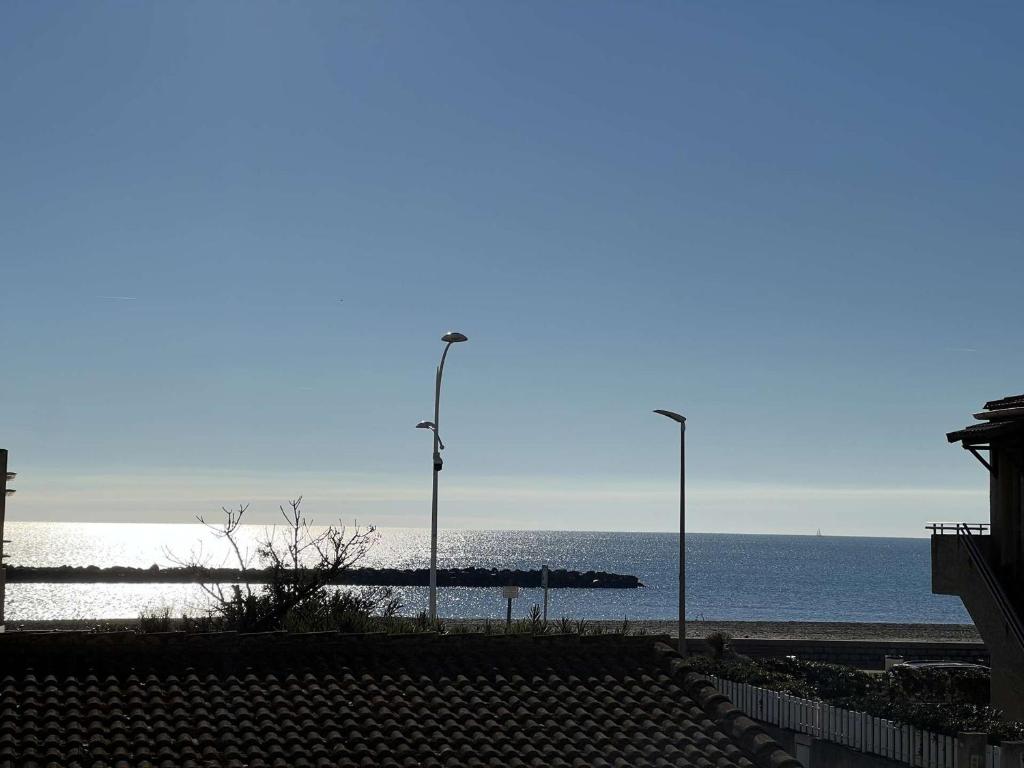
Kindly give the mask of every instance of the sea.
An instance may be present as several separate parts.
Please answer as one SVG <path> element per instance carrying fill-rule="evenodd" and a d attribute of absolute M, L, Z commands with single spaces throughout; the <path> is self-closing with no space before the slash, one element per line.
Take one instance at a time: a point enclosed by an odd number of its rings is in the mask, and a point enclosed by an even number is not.
<path fill-rule="evenodd" d="M 971 623 L 958 597 L 931 594 L 929 539 L 900 538 L 689 533 L 686 538 L 687 618 L 697 620 L 943 623 Z M 640 532 L 512 531 L 442 530 L 439 535 L 439 567 L 541 568 L 606 571 L 639 576 L 643 589 L 552 589 L 549 593 L 549 618 L 638 621 L 675 618 L 678 604 L 678 534 Z M 135 524 L 8 521 L 5 528 L 7 564 L 31 566 L 75 565 L 164 567 L 195 558 L 212 566 L 234 566 L 225 542 L 199 524 Z M 8 628 L 20 621 L 51 619 L 134 619 L 143 613 L 200 614 L 210 606 L 197 585 L 153 584 L 8 584 L 5 596 Z M 429 530 L 385 528 L 363 563 L 368 566 L 407 568 L 426 567 L 429 561 Z M 438 597 L 438 614 L 448 618 L 504 618 L 506 605 L 500 590 L 489 588 L 441 588 Z M 415 615 L 427 607 L 427 588 L 397 588 L 404 614 Z M 240 530 L 243 549 L 251 553 L 260 537 L 278 534 L 271 526 L 249 525 Z M 514 616 L 524 616 L 544 599 L 541 589 L 527 589 L 514 605 Z"/>

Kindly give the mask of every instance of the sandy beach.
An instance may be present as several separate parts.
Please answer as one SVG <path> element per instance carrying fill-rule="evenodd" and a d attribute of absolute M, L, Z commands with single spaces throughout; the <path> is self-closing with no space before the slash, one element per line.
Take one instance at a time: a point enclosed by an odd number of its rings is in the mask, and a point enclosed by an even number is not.
<path fill-rule="evenodd" d="M 862 623 L 842 622 L 778 622 L 756 621 L 688 621 L 686 634 L 688 638 L 705 638 L 713 632 L 724 632 L 735 638 L 790 639 L 954 642 L 981 642 L 981 637 L 973 624 Z M 630 623 L 632 628 L 677 636 L 677 622 L 673 620 Z M 598 622 L 603 625 L 622 626 L 614 622 Z"/>
<path fill-rule="evenodd" d="M 839 622 L 701 621 L 694 621 L 687 624 L 687 638 L 703 639 L 713 632 L 724 632 L 735 638 L 845 640 L 960 642 L 980 642 L 981 638 L 973 625 L 967 624 L 863 623 Z M 127 619 L 115 620 L 63 620 L 11 621 L 7 622 L 7 631 L 28 630 L 87 630 L 95 628 L 105 631 L 137 628 L 138 619 Z M 649 634 L 677 635 L 677 622 L 673 620 L 630 621 L 628 630 L 635 632 L 642 630 Z M 587 624 L 610 630 L 621 627 L 622 623 L 615 621 L 594 621 Z"/>

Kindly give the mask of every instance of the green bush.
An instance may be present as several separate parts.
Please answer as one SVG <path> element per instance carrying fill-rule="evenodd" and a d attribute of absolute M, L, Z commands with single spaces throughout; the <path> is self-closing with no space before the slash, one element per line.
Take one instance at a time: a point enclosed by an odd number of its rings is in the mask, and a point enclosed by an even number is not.
<path fill-rule="evenodd" d="M 165 607 L 162 610 L 149 613 L 144 612 L 140 614 L 138 630 L 143 633 L 167 632 L 172 630 L 172 623 L 170 617 L 170 609 Z"/>
<path fill-rule="evenodd" d="M 730 648 L 732 637 L 728 633 L 722 632 L 712 632 L 706 637 L 706 641 L 711 651 L 712 657 L 717 660 L 722 659 L 726 652 Z"/>
<path fill-rule="evenodd" d="M 181 628 L 186 632 L 197 633 L 223 631 L 226 629 L 223 617 L 212 613 L 207 613 L 199 616 L 193 616 L 183 615 L 181 621 Z"/>
<path fill-rule="evenodd" d="M 980 670 L 960 670 L 956 671 L 900 668 L 886 674 L 872 674 L 847 666 L 782 658 L 752 660 L 744 657 L 718 659 L 708 656 L 693 656 L 688 660 L 695 671 L 808 699 L 824 700 L 835 706 L 953 736 L 964 731 L 985 732 L 995 741 L 1024 739 L 1024 722 L 1002 720 L 1000 711 L 988 705 L 988 676 Z"/>
<path fill-rule="evenodd" d="M 361 593 L 338 590 L 322 590 L 315 593 L 284 616 L 283 628 L 289 631 L 304 632 L 324 631 L 361 632 L 376 631 L 386 626 L 395 618 L 400 606 L 391 588 L 382 588 Z"/>
<path fill-rule="evenodd" d="M 964 669 L 953 672 L 946 670 L 895 666 L 890 673 L 890 685 L 898 688 L 903 698 L 924 702 L 957 702 L 984 705 L 990 700 L 990 685 L 989 674 L 981 670 Z"/>

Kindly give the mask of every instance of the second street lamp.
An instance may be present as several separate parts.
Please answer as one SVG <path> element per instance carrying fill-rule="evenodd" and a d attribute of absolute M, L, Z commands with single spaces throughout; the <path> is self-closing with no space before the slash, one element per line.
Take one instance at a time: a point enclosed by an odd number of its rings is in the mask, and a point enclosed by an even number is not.
<path fill-rule="evenodd" d="M 685 596 L 686 581 L 685 574 L 685 425 L 686 419 L 681 414 L 666 410 L 658 409 L 653 412 L 671 419 L 680 425 L 680 485 L 679 508 L 679 571 L 678 648 L 681 655 L 685 657 L 687 653 L 686 643 Z"/>
<path fill-rule="evenodd" d="M 444 447 L 439 435 L 439 407 L 443 370 L 447 354 L 452 344 L 468 341 L 468 337 L 459 332 L 451 331 L 440 338 L 445 344 L 436 373 L 435 384 L 434 421 L 421 421 L 415 426 L 433 431 L 433 464 L 432 487 L 430 571 L 429 586 L 429 616 L 432 621 L 436 621 L 437 615 L 436 603 L 437 591 L 437 541 L 438 519 L 438 474 L 444 466 L 440 452 Z"/>

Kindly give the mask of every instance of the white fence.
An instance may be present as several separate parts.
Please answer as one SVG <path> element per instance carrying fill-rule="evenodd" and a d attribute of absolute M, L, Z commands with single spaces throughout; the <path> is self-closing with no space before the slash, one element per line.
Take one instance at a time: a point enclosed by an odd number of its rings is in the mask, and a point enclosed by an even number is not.
<path fill-rule="evenodd" d="M 877 755 L 918 768 L 974 768 L 956 765 L 956 738 L 869 715 L 832 706 L 820 700 L 810 700 L 709 675 L 716 687 L 747 715 L 759 721 L 846 746 L 864 752 Z M 999 768 L 999 747 L 989 745 L 986 749 L 985 768 Z"/>

